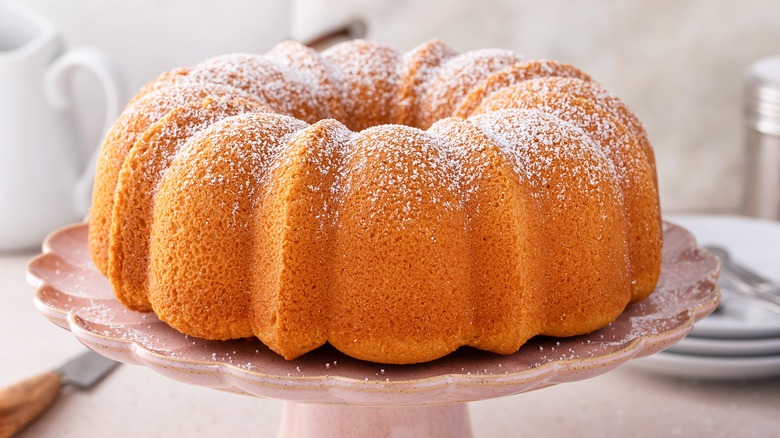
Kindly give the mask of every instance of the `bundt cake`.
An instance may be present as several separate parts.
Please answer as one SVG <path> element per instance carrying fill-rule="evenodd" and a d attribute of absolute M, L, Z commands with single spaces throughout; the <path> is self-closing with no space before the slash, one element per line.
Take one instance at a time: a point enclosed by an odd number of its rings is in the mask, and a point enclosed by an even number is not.
<path fill-rule="evenodd" d="M 589 333 L 612 322 L 628 304 L 652 293 L 660 273 L 662 235 L 653 152 L 642 125 L 624 104 L 574 66 L 554 61 L 527 60 L 512 51 L 492 49 L 459 54 L 439 41 L 428 42 L 404 54 L 372 41 L 352 41 L 319 53 L 295 42 L 284 42 L 265 55 L 226 55 L 165 73 L 141 89 L 109 131 L 100 155 L 89 222 L 89 248 L 95 265 L 108 277 L 119 300 L 132 310 L 153 312 L 177 330 L 196 337 L 220 340 L 254 336 L 289 360 L 327 343 L 355 358 L 384 363 L 415 363 L 437 359 L 464 345 L 509 355 L 534 335 L 567 336 Z"/>

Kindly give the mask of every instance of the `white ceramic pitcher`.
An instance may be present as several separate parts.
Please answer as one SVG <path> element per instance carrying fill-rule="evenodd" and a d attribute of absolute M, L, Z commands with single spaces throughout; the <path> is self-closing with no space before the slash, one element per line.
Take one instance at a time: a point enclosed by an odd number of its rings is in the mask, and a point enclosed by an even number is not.
<path fill-rule="evenodd" d="M 82 218 L 88 211 L 96 151 L 95 145 L 77 145 L 76 124 L 71 109 L 68 90 L 69 74 L 77 67 L 87 68 L 96 76 L 104 88 L 106 100 L 106 129 L 118 114 L 122 98 L 121 75 L 107 56 L 93 48 L 80 48 L 65 52 L 61 37 L 52 23 L 28 9 L 12 2 L 0 1 L 0 250 L 13 250 L 38 246 L 47 234 L 62 225 Z"/>

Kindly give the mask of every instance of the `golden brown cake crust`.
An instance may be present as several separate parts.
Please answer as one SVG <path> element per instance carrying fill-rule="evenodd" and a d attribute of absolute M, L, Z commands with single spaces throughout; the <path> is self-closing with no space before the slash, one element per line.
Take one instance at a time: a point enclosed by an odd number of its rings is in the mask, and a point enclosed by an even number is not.
<path fill-rule="evenodd" d="M 412 363 L 433 360 L 466 345 L 508 355 L 535 335 L 566 336 L 588 333 L 613 321 L 630 301 L 640 300 L 652 292 L 660 272 L 661 227 L 654 156 L 643 127 L 626 105 L 573 66 L 555 61 L 528 60 L 509 50 L 487 49 L 460 54 L 435 39 L 404 54 L 375 42 L 347 42 L 320 54 L 295 42 L 284 42 L 265 55 L 224 55 L 166 73 L 142 88 L 108 133 L 100 156 L 90 219 L 90 252 L 97 267 L 108 276 L 120 300 L 133 310 L 151 310 L 180 332 L 210 340 L 255 336 L 286 359 L 293 359 L 327 342 L 354 358 L 386 363 Z"/>
<path fill-rule="evenodd" d="M 338 213 L 333 245 L 330 343 L 347 354 L 368 360 L 401 363 L 427 361 L 444 355 L 467 343 L 472 336 L 466 236 L 463 232 L 465 218 L 456 193 L 451 190 L 456 180 L 448 162 L 446 147 L 436 138 L 415 128 L 396 126 L 379 126 L 360 132 L 349 144 L 343 171 L 335 189 Z"/>
<path fill-rule="evenodd" d="M 341 83 L 341 101 L 348 117 L 341 121 L 351 130 L 358 131 L 396 119 L 398 104 L 401 54 L 389 47 L 372 42 L 361 41 L 340 44 L 329 49 L 322 54 L 323 60 L 332 64 L 336 82 Z"/>
<path fill-rule="evenodd" d="M 502 49 L 481 49 L 451 58 L 445 63 L 441 67 L 426 84 L 426 93 L 422 103 L 421 119 L 419 127 L 426 129 L 436 121 L 454 114 L 457 107 L 471 90 L 494 73 L 524 60 L 523 56 L 511 51 Z"/>
<path fill-rule="evenodd" d="M 590 81 L 590 76 L 571 65 L 551 60 L 530 60 L 511 65 L 486 78 L 476 86 L 472 88 L 454 112 L 455 116 L 466 118 L 471 115 L 474 111 L 487 97 L 496 92 L 531 79 L 550 77 L 572 77 L 581 79 L 585 81 Z"/>
<path fill-rule="evenodd" d="M 100 152 L 98 159 L 90 216 L 89 245 L 92 258 L 99 270 L 105 274 L 108 269 L 108 250 L 115 191 L 121 169 L 128 153 L 138 138 L 142 136 L 147 129 L 170 111 L 188 103 L 210 97 L 244 96 L 249 99 L 254 99 L 234 89 L 219 85 L 188 82 L 160 88 L 134 101 L 119 117 L 107 134 Z"/>
<path fill-rule="evenodd" d="M 653 290 L 660 274 L 662 235 L 656 180 L 651 158 L 646 155 L 649 147 L 619 112 L 610 111 L 611 100 L 609 93 L 598 85 L 583 80 L 560 77 L 546 77 L 525 81 L 503 89 L 485 99 L 472 113 L 476 115 L 509 108 L 525 108 L 541 110 L 582 129 L 600 145 L 615 167 L 625 206 L 623 213 L 627 222 L 626 237 L 629 249 L 628 254 L 631 266 L 632 301 L 638 301 L 648 296 Z M 575 88 L 579 90 L 576 94 L 571 92 Z"/>
<path fill-rule="evenodd" d="M 108 277 L 119 299 L 129 308 L 139 311 L 152 311 L 148 298 L 149 236 L 153 219 L 153 196 L 165 172 L 183 145 L 195 134 L 223 118 L 248 112 L 265 111 L 269 109 L 241 98 L 209 98 L 180 106 L 155 123 L 137 140 L 128 154 L 120 172 L 114 199 L 110 237 Z"/>
<path fill-rule="evenodd" d="M 260 196 L 262 206 L 255 218 L 254 240 L 257 244 L 255 253 L 256 295 L 252 303 L 252 331 L 268 346 L 288 359 L 294 358 L 323 344 L 328 340 L 330 320 L 330 276 L 325 268 L 332 258 L 332 238 L 335 211 L 331 198 L 331 190 L 342 166 L 342 146 L 348 142 L 351 132 L 337 121 L 328 118 L 300 131 L 291 139 L 289 147 L 281 152 L 278 166 L 274 168 Z"/>
<path fill-rule="evenodd" d="M 398 99 L 399 105 L 397 116 L 395 123 L 420 128 L 427 118 L 423 113 L 423 101 L 425 97 L 429 82 L 443 63 L 457 55 L 456 51 L 439 40 L 431 40 L 413 49 L 403 56 L 404 64 Z"/>
<path fill-rule="evenodd" d="M 224 119 L 196 135 L 174 160 L 162 180 L 156 196 L 151 234 L 149 280 L 149 299 L 156 314 L 174 327 L 194 336 L 211 339 L 233 339 L 252 335 L 250 319 L 253 276 L 253 246 L 251 216 L 258 205 L 256 196 L 267 182 L 264 175 L 280 152 L 279 140 L 304 128 L 307 124 L 297 119 L 270 113 L 249 113 Z"/>

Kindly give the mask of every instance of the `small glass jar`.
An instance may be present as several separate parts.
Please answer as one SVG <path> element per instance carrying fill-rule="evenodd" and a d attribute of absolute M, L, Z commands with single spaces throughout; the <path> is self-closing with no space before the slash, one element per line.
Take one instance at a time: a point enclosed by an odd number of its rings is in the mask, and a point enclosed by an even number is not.
<path fill-rule="evenodd" d="M 780 55 L 759 59 L 746 69 L 744 77 L 745 84 L 744 105 L 746 168 L 746 180 L 743 204 L 743 213 L 752 216 L 775 219 L 780 219 Z"/>

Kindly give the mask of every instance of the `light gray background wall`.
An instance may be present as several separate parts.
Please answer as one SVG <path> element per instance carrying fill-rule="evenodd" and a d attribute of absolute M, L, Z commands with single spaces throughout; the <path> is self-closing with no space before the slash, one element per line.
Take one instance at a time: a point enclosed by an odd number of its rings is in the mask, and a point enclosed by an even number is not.
<path fill-rule="evenodd" d="M 69 46 L 92 45 L 103 49 L 115 58 L 127 76 L 128 96 L 145 82 L 173 66 L 191 64 L 209 56 L 230 51 L 263 52 L 289 36 L 307 38 L 359 17 L 368 24 L 368 36 L 404 51 L 434 36 L 461 50 L 492 46 L 511 48 L 533 57 L 556 58 L 579 66 L 627 102 L 644 122 L 656 149 L 664 212 L 738 212 L 742 193 L 741 72 L 752 60 L 780 52 L 780 2 L 765 0 L 735 2 L 698 0 L 574 1 L 493 0 L 469 1 L 299 0 L 293 3 L 278 1 L 137 0 L 130 2 L 90 0 L 21 0 L 60 26 Z M 80 101 L 86 108 L 81 118 L 86 131 L 85 140 L 97 143 L 100 122 L 93 119 L 101 104 L 100 95 L 84 73 L 75 79 Z"/>

